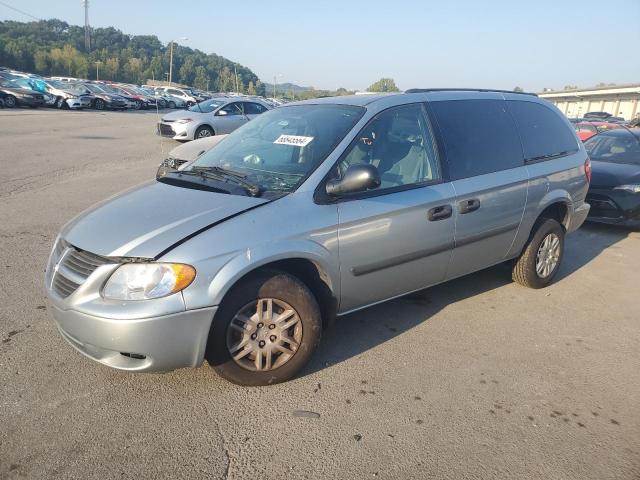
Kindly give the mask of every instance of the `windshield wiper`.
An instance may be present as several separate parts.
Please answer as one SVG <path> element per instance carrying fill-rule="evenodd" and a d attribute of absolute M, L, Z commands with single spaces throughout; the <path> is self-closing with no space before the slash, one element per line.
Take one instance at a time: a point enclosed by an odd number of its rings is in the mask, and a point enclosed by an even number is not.
<path fill-rule="evenodd" d="M 189 170 L 184 170 L 179 173 L 185 173 L 192 172 L 215 179 L 226 181 L 230 180 L 240 185 L 252 196 L 257 196 L 261 193 L 260 186 L 246 180 L 246 176 L 239 173 L 228 170 L 218 166 L 194 166 Z"/>

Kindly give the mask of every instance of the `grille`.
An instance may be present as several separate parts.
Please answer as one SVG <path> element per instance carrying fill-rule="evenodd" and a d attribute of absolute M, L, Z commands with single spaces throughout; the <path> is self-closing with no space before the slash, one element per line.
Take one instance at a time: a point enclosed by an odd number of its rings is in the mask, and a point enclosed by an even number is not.
<path fill-rule="evenodd" d="M 92 273 L 100 266 L 114 263 L 112 259 L 81 250 L 69 244 L 61 239 L 55 247 L 53 263 L 56 267 L 53 275 L 52 284 L 52 288 L 60 297 L 65 298 L 72 294 L 79 286 L 83 284 Z"/>
<path fill-rule="evenodd" d="M 174 137 L 175 133 L 173 129 L 170 125 L 166 125 L 161 123 L 159 125 L 159 130 L 161 135 L 164 136 L 169 136 Z"/>

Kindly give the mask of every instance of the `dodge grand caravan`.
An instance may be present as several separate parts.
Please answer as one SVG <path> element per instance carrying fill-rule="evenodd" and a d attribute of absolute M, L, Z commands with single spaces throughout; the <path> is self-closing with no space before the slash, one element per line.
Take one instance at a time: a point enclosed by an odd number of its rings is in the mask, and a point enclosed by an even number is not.
<path fill-rule="evenodd" d="M 578 229 L 590 209 L 584 200 L 589 186 L 590 161 L 572 126 L 553 105 L 531 94 L 472 90 L 411 90 L 401 94 L 327 98 L 289 104 L 263 114 L 221 140 L 215 147 L 177 169 L 161 166 L 155 179 L 87 210 L 64 227 L 54 245 L 46 272 L 46 289 L 60 334 L 77 350 L 102 364 L 128 371 L 163 371 L 202 364 L 205 359 L 226 379 L 246 386 L 274 383 L 291 378 L 306 364 L 319 342 L 323 326 L 345 314 L 503 262 L 512 263 L 514 281 L 531 288 L 546 287 L 555 276 L 563 259 L 565 234 Z"/>

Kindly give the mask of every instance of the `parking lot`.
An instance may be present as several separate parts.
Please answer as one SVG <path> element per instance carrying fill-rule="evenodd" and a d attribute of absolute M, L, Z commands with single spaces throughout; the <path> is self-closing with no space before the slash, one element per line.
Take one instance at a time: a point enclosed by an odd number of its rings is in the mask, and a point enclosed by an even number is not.
<path fill-rule="evenodd" d="M 341 318 L 324 336 L 320 349 L 301 376 L 285 384 L 259 388 L 242 388 L 223 381 L 208 366 L 161 375 L 120 373 L 84 358 L 63 341 L 49 315 L 42 286 L 43 270 L 55 236 L 63 224 L 85 208 L 124 189 L 154 177 L 156 167 L 174 143 L 155 136 L 156 112 L 71 112 L 0 109 L 0 267 L 3 287 L 0 291 L 0 404 L 0 478 L 346 478 L 379 478 L 640 479 L 640 289 L 640 231 L 588 224 L 567 239 L 565 260 L 557 281 L 548 289 L 530 290 L 511 283 L 509 267 L 499 266 Z"/>

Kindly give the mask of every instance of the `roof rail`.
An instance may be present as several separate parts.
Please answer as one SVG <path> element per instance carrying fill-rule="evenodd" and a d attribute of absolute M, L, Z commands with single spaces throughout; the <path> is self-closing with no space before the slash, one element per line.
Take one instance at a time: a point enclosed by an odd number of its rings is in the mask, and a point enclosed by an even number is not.
<path fill-rule="evenodd" d="M 537 97 L 538 95 L 534 93 L 523 92 L 519 92 L 504 90 L 491 89 L 469 88 L 425 88 L 427 89 L 419 88 L 413 88 L 405 91 L 404 93 L 426 93 L 431 92 L 464 91 L 485 92 L 506 93 L 526 95 L 535 96 Z"/>

